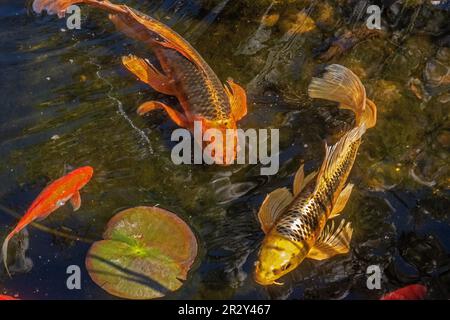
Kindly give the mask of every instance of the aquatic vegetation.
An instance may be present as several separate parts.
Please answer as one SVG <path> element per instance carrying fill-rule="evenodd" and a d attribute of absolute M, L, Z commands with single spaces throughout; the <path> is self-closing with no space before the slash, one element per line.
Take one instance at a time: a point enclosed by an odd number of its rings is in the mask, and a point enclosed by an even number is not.
<path fill-rule="evenodd" d="M 195 236 L 185 222 L 169 211 L 156 207 L 137 207 L 122 211 L 114 216 L 109 222 L 103 235 L 104 240 L 96 242 L 90 248 L 86 258 L 86 267 L 93 281 L 109 293 L 123 298 L 134 299 L 151 299 L 161 297 L 181 287 L 197 255 L 197 244 Z"/>

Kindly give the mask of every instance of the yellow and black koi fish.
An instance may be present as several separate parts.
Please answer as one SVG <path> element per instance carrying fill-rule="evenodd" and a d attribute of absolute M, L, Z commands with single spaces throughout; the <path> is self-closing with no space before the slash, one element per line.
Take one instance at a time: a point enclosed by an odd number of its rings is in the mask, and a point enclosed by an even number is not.
<path fill-rule="evenodd" d="M 324 161 L 318 173 L 314 172 L 305 177 L 302 165 L 297 172 L 294 181 L 293 194 L 285 188 L 278 189 L 267 195 L 259 211 L 258 216 L 265 235 L 256 264 L 255 277 L 256 282 L 263 285 L 277 284 L 279 278 L 295 269 L 305 258 L 320 260 L 326 259 L 338 254 L 348 253 L 352 232 L 351 225 L 343 220 L 336 229 L 332 220 L 326 227 L 328 220 L 338 216 L 344 208 L 350 196 L 353 185 L 346 182 L 353 165 L 363 135 L 367 128 L 373 127 L 376 122 L 376 106 L 372 101 L 366 98 L 365 88 L 355 74 L 345 67 L 335 64 L 327 67 L 326 71 L 322 78 L 314 78 L 309 87 L 309 96 L 339 102 L 339 108 L 352 110 L 356 117 L 356 127 L 347 133 L 334 146 L 326 146 L 326 152 Z"/>

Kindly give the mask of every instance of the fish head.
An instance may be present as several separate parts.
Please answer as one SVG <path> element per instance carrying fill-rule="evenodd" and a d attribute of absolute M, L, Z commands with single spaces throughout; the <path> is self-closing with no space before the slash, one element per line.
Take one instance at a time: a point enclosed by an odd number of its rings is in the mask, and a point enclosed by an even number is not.
<path fill-rule="evenodd" d="M 81 167 L 73 171 L 71 174 L 74 175 L 79 182 L 78 183 L 78 189 L 80 189 L 86 185 L 91 179 L 93 175 L 94 171 L 94 169 L 93 168 L 89 166 L 84 166 L 86 167 Z"/>
<path fill-rule="evenodd" d="M 203 128 L 204 140 L 209 141 L 205 144 L 213 143 L 215 145 L 211 149 L 210 153 L 216 164 L 229 165 L 233 163 L 236 158 L 238 149 L 237 125 L 233 118 L 228 119 L 212 120 L 207 120 L 203 121 Z"/>
<path fill-rule="evenodd" d="M 261 247 L 256 265 L 254 277 L 256 282 L 262 285 L 280 284 L 275 281 L 293 270 L 302 262 L 305 257 L 304 245 L 299 242 L 294 242 L 282 236 L 269 234 L 266 237 Z"/>

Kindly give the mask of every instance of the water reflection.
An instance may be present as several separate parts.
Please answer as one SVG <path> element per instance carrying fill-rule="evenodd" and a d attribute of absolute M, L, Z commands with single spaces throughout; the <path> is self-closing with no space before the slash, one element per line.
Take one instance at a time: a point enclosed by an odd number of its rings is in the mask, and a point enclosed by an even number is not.
<path fill-rule="evenodd" d="M 234 165 L 228 168 L 205 166 L 175 166 L 170 159 L 170 134 L 176 126 L 159 113 L 141 119 L 134 111 L 142 101 L 158 98 L 157 93 L 138 83 L 120 65 L 120 57 L 131 52 L 151 57 L 146 49 L 117 33 L 104 15 L 85 8 L 82 30 L 65 30 L 64 21 L 48 17 L 29 17 L 22 3 L 5 5 L 0 14 L 0 54 L 2 107 L 0 119 L 0 199 L 2 204 L 21 213 L 47 182 L 62 175 L 65 166 L 92 165 L 96 170 L 96 177 L 87 187 L 79 213 L 63 209 L 44 223 L 52 229 L 92 239 L 99 238 L 106 222 L 121 209 L 138 205 L 159 205 L 178 213 L 197 233 L 202 248 L 198 264 L 181 290 L 168 298 L 377 299 L 383 292 L 414 282 L 421 282 L 430 287 L 430 298 L 448 299 L 450 285 L 450 235 L 448 161 L 449 138 L 448 109 L 450 102 L 449 82 L 448 9 L 425 4 L 407 5 L 405 1 L 376 1 L 385 5 L 382 30 L 368 33 L 364 24 L 366 1 L 353 1 L 338 8 L 335 1 L 292 1 L 163 0 L 147 2 L 127 1 L 130 5 L 165 22 L 191 41 L 223 81 L 229 76 L 246 85 L 249 95 L 249 114 L 241 123 L 242 128 L 280 128 L 280 170 L 276 176 L 260 176 L 260 165 Z M 325 63 L 341 63 L 355 71 L 361 78 L 380 111 L 377 127 L 366 135 L 350 179 L 356 186 L 345 212 L 355 229 L 351 255 L 322 262 L 307 261 L 284 281 L 285 286 L 264 288 L 255 284 L 252 279 L 253 265 L 263 235 L 256 218 L 256 213 L 266 194 L 279 187 L 290 187 L 298 166 L 304 162 L 307 173 L 317 169 L 323 158 L 323 139 L 334 141 L 352 125 L 352 116 L 329 106 L 306 99 L 306 85 Z M 76 293 L 61 289 L 58 283 L 64 283 L 66 265 L 82 264 L 89 245 L 29 227 L 28 243 L 17 244 L 17 273 L 12 280 L 0 278 L 0 286 L 10 293 L 37 298 L 111 298 L 86 277 L 82 292 Z M 366 286 L 366 267 L 377 263 L 384 271 L 382 292 L 368 290 Z M 0 211 L 1 235 L 6 234 L 14 220 Z M 28 272 L 30 257 L 35 264 Z"/>

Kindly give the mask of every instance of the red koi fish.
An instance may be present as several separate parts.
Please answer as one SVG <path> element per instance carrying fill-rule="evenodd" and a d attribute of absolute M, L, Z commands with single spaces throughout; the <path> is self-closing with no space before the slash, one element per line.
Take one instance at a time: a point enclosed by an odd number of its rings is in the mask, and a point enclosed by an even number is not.
<path fill-rule="evenodd" d="M 51 14 L 58 14 L 61 18 L 69 6 L 73 4 L 82 3 L 102 9 L 109 13 L 109 19 L 115 24 L 116 28 L 129 37 L 142 42 L 149 46 L 156 56 L 162 69 L 160 70 L 145 59 L 130 55 L 122 58 L 123 65 L 140 80 L 158 92 L 176 97 L 180 103 L 183 110 L 181 112 L 170 106 L 158 101 L 152 101 L 144 102 L 138 109 L 138 114 L 142 115 L 157 109 L 165 110 L 170 118 L 179 126 L 193 131 L 194 123 L 201 124 L 202 133 L 209 129 L 218 129 L 224 138 L 229 128 L 233 134 L 237 128 L 237 122 L 247 114 L 247 99 L 245 90 L 230 79 L 225 87 L 215 73 L 195 49 L 177 33 L 162 23 L 136 10 L 130 8 L 125 5 L 116 5 L 106 0 L 35 0 L 33 4 L 34 11 L 39 13 L 45 10 Z M 216 143 L 216 149 L 221 151 L 215 160 L 220 164 L 230 164 L 235 160 L 237 151 L 235 138 L 232 146 L 226 146 L 226 143 Z M 203 144 L 201 140 L 197 143 Z"/>
<path fill-rule="evenodd" d="M 6 295 L 0 295 L 0 301 L 3 300 L 19 300 L 19 299 Z"/>
<path fill-rule="evenodd" d="M 75 212 L 81 207 L 81 199 L 79 191 L 81 189 L 89 182 L 93 174 L 93 167 L 87 166 L 75 170 L 53 182 L 44 189 L 33 202 L 25 214 L 18 223 L 16 227 L 9 233 L 3 243 L 2 250 L 2 255 L 5 268 L 9 275 L 10 275 L 7 264 L 7 254 L 8 244 L 12 237 L 18 233 L 36 219 L 40 220 L 44 219 L 50 214 L 65 204 L 69 199 Z"/>
<path fill-rule="evenodd" d="M 389 293 L 381 297 L 380 300 L 423 300 L 425 297 L 427 293 L 427 289 L 425 286 L 418 284 L 414 284 L 399 289 Z"/>

